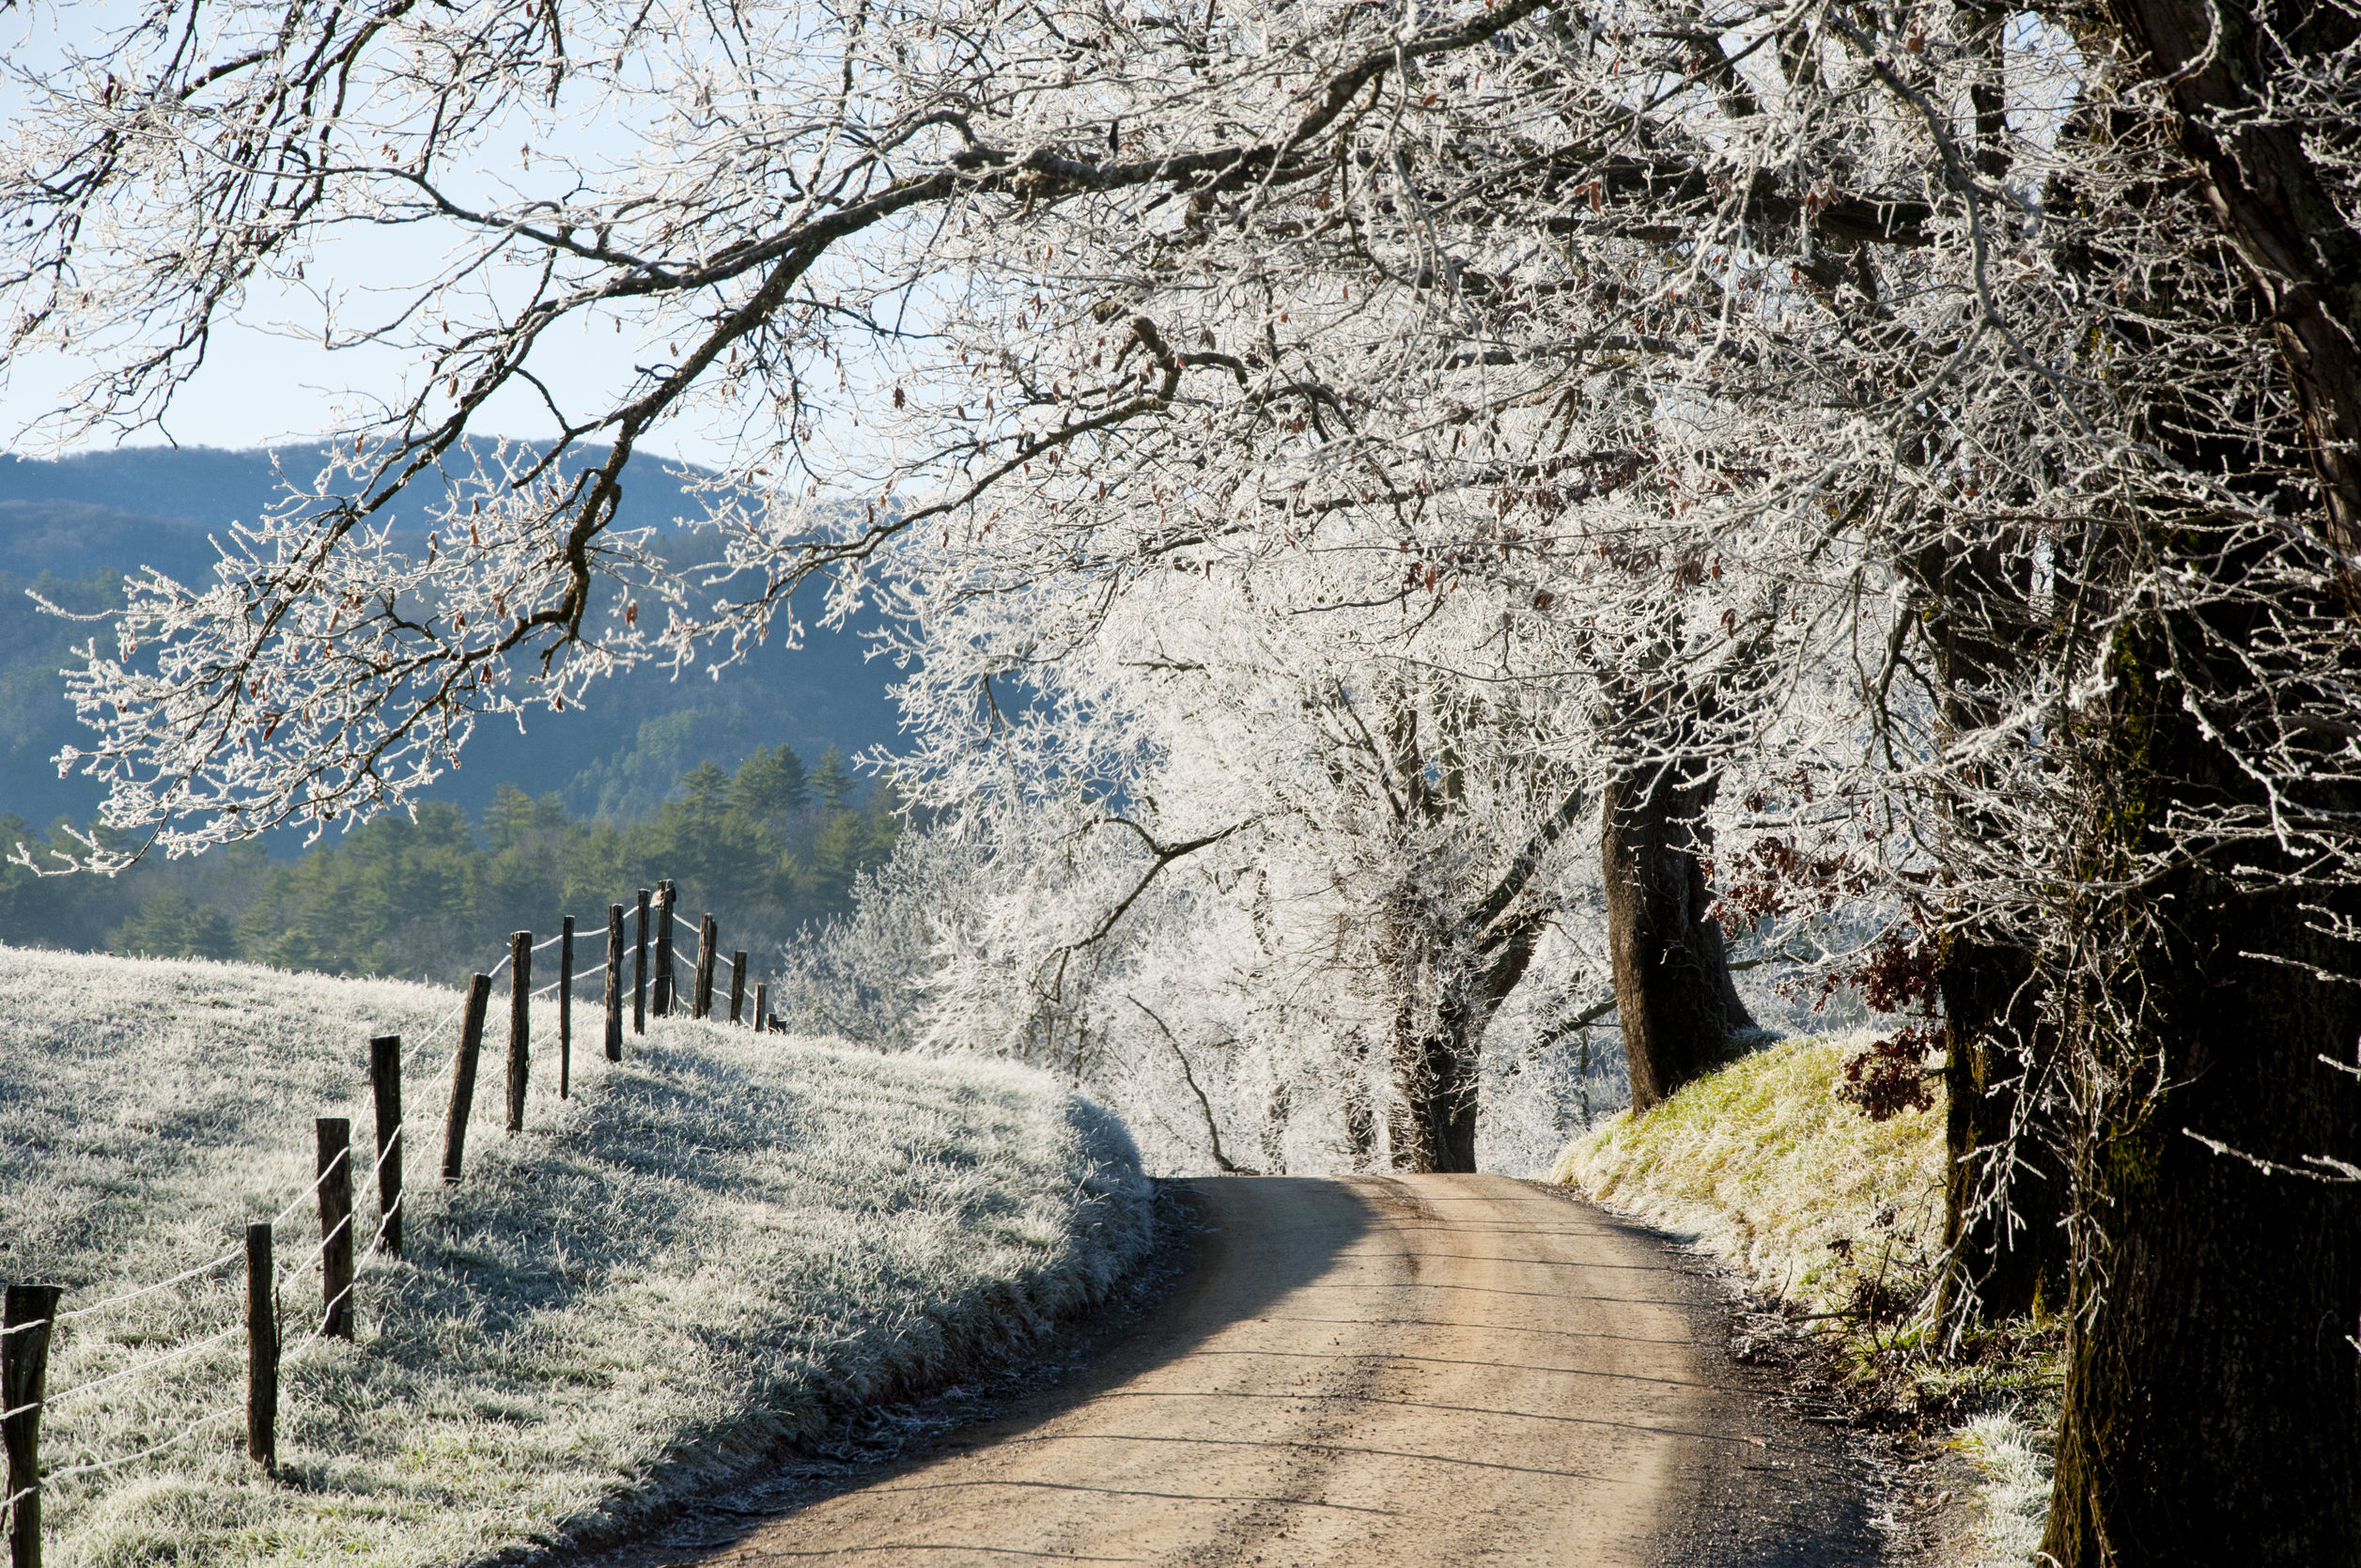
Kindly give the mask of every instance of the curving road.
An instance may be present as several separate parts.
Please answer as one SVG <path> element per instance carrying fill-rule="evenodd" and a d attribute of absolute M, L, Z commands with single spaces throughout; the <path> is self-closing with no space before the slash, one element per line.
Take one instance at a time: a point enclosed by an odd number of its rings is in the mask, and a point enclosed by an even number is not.
<path fill-rule="evenodd" d="M 1731 1560 L 1713 1539 L 1741 1533 L 1698 1524 L 1701 1496 L 1719 1491 L 1727 1518 L 1742 1518 L 1756 1478 L 1796 1467 L 1752 1390 L 1729 1387 L 1726 1361 L 1696 1341 L 1693 1282 L 1658 1245 L 1571 1199 L 1506 1177 L 1475 1176 L 1212 1179 L 1190 1184 L 1206 1209 L 1202 1258 L 1170 1299 L 1095 1363 L 1089 1375 L 997 1424 L 970 1429 L 938 1452 L 747 1532 L 704 1560 L 734 1567 L 771 1560 L 975 1565 L 1026 1562 L 1317 1565 L 1609 1564 Z"/>

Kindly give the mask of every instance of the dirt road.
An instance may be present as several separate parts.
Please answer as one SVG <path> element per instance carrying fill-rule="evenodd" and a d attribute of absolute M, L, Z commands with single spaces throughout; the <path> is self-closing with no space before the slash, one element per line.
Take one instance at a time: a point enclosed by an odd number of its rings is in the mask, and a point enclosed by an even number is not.
<path fill-rule="evenodd" d="M 1074 1384 L 1001 1423 L 966 1431 L 936 1453 L 751 1530 L 704 1559 L 719 1566 L 779 1560 L 975 1565 L 1037 1560 L 1208 1565 L 1624 1564 L 1731 1559 L 1712 1543 L 1732 1531 L 1698 1524 L 1700 1494 L 1721 1493 L 1727 1517 L 1743 1517 L 1754 1481 L 1794 1467 L 1754 1396 L 1726 1385 L 1727 1361 L 1697 1342 L 1693 1284 L 1659 1247 L 1581 1204 L 1506 1177 L 1437 1177 L 1215 1180 L 1193 1184 L 1208 1210 L 1201 1262 L 1172 1297 Z M 1805 1560 L 1781 1548 L 1746 1560 Z"/>

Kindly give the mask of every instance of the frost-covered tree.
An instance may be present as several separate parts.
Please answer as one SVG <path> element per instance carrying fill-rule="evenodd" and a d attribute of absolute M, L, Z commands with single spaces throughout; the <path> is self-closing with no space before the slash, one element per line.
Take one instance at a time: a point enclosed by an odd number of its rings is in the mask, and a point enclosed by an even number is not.
<path fill-rule="evenodd" d="M 1406 580 L 1399 551 L 1340 520 L 1267 560 L 1236 565 L 1178 555 L 1116 590 L 1083 576 L 997 587 L 989 566 L 1042 547 L 1026 536 L 1055 521 L 1008 508 L 992 547 L 911 553 L 902 564 L 912 677 L 901 692 L 920 744 L 902 762 L 909 787 L 933 807 L 1040 831 L 1040 815 L 1092 802 L 1069 831 L 1111 835 L 1125 877 L 1046 928 L 1038 894 L 1012 902 L 1013 918 L 1044 936 L 1033 986 L 1054 1007 L 1074 954 L 1105 941 L 1158 878 L 1188 877 L 1197 908 L 1226 903 L 1255 939 L 1230 968 L 1327 996 L 1325 1023 L 1294 1034 L 1320 1076 L 1364 1079 L 1342 1094 L 1357 1158 L 1372 1155 L 1372 1074 L 1390 1160 L 1403 1170 L 1473 1170 L 1478 1048 L 1486 1020 L 1525 974 L 1541 934 L 1558 910 L 1576 829 L 1596 814 L 1598 765 L 1583 741 L 1582 681 L 1523 679 L 1534 660 L 1564 651 L 1527 601 L 1478 583 L 1456 595 Z M 1236 1022 L 1203 1024 L 1186 1005 L 1176 1015 L 1202 1037 L 1243 1035 Z"/>
<path fill-rule="evenodd" d="M 237 536 L 214 583 L 146 582 L 77 683 L 116 821 L 174 849 L 379 809 L 420 788 L 484 714 L 579 700 L 608 669 L 743 645 L 811 575 L 831 576 L 839 613 L 877 577 L 943 590 L 938 626 L 995 593 L 1030 606 L 1037 636 L 983 638 L 979 658 L 1045 664 L 1085 654 L 1180 572 L 1368 644 L 1346 691 L 1418 715 L 1423 765 L 1441 762 L 1461 680 L 1503 685 L 1502 709 L 1600 696 L 1544 748 L 1547 766 L 1625 788 L 1671 937 L 1696 933 L 1705 813 L 1740 768 L 1768 811 L 1817 829 L 1838 801 L 1860 877 L 1913 907 L 1943 949 L 1964 1279 L 1991 1279 L 2037 1146 L 2058 1154 L 2075 1336 L 2048 1551 L 2062 1563 L 2351 1560 L 2361 1520 L 2361 1423 L 2343 1332 L 2361 1312 L 2355 920 L 2352 581 L 2356 489 L 2355 18 L 2349 7 L 2127 0 L 2113 8 L 1507 1 L 1453 8 L 926 4 L 890 8 L 171 6 L 64 25 L 65 55 L 9 57 L 23 101 L 0 172 L 0 278 L 12 357 L 73 345 L 99 367 L 59 434 L 152 417 L 250 289 L 318 290 L 325 331 L 396 349 L 412 374 L 397 396 L 356 414 L 337 465 Z M 726 565 L 686 582 L 612 523 L 625 460 L 669 420 L 738 432 L 711 509 Z M 1291 560 L 1335 548 L 1383 559 L 1434 602 L 1497 606 L 1503 647 L 1538 623 L 1566 661 L 1417 682 L 1416 595 L 1306 605 Z M 471 477 L 441 468 L 502 388 L 531 388 L 568 440 L 611 443 L 587 473 L 513 447 Z M 409 226 L 434 234 L 443 264 L 366 317 L 334 287 L 329 239 Z M 536 375 L 551 333 L 587 324 L 620 337 L 633 369 L 606 393 Z M 1429 881 L 1409 854 L 1396 881 L 1430 931 L 1464 929 L 1475 858 Z M 379 522 L 403 488 L 449 484 L 423 550 Z M 1229 823 L 1139 828 L 1150 861 Z M 1804 690 L 1848 693 L 1815 718 L 1780 705 Z"/>

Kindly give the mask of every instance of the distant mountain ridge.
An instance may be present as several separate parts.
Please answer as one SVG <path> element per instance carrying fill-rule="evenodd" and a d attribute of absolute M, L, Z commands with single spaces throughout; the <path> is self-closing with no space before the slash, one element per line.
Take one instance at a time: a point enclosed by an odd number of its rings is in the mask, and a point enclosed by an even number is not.
<path fill-rule="evenodd" d="M 203 582 L 217 556 L 209 536 L 259 514 L 283 493 L 271 453 L 260 449 L 134 448 L 43 461 L 0 456 L 0 808 L 42 823 L 63 814 L 86 821 L 101 797 L 89 780 L 57 778 L 51 755 L 85 737 L 65 699 L 60 666 L 101 625 L 63 621 L 39 611 L 24 594 L 31 587 L 66 608 L 90 613 L 116 601 L 121 576 L 149 567 L 187 582 Z M 428 795 L 479 814 L 504 781 L 537 796 L 557 792 L 574 814 L 645 816 L 671 790 L 680 771 L 703 759 L 732 768 L 756 746 L 786 743 L 810 761 L 832 744 L 849 753 L 893 740 L 896 721 L 884 689 L 895 675 L 890 664 L 864 659 L 868 644 L 859 632 L 811 632 L 800 650 L 769 644 L 714 682 L 695 668 L 694 682 L 647 669 L 604 683 L 582 708 L 532 717 L 529 735 L 499 722 L 481 725 L 458 769 L 446 774 Z M 627 469 L 623 525 L 670 528 L 697 505 L 684 487 L 693 470 L 642 458 Z M 277 449 L 285 473 L 303 482 L 323 464 L 324 447 L 292 444 Z M 605 454 L 590 448 L 567 464 L 598 462 Z"/>

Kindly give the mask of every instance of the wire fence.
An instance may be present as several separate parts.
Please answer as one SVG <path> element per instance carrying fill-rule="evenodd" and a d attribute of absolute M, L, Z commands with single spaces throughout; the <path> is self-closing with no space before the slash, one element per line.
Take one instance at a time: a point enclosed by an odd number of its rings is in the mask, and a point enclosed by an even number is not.
<path fill-rule="evenodd" d="M 62 1287 L 12 1283 L 0 1290 L 0 1430 L 8 1458 L 5 1500 L 13 1568 L 39 1568 L 39 1498 L 45 1486 L 69 1477 L 117 1469 L 177 1447 L 210 1427 L 245 1414 L 249 1456 L 273 1468 L 279 1371 L 327 1339 L 354 1337 L 354 1164 L 348 1119 L 321 1117 L 314 1123 L 318 1173 L 267 1220 L 247 1226 L 244 1244 L 166 1277 L 61 1312 Z M 427 1080 L 450 1076 L 441 1176 L 446 1185 L 458 1182 L 492 985 L 520 951 L 534 955 L 565 943 L 559 976 L 536 987 L 511 976 L 506 1129 L 520 1131 L 535 1040 L 531 1002 L 559 991 L 568 1001 L 586 978 L 604 995 L 604 1056 L 617 1063 L 625 1032 L 644 1033 L 646 1016 L 681 1012 L 673 927 L 685 927 L 697 938 L 688 1014 L 702 1020 L 715 1016 L 717 970 L 728 964 L 727 1020 L 776 1031 L 765 986 L 755 986 L 751 1017 L 746 1017 L 747 957 L 743 950 L 722 955 L 714 917 L 692 923 L 676 912 L 672 882 L 638 894 L 636 930 L 625 936 L 629 906 L 614 904 L 596 931 L 598 965 L 584 970 L 569 939 L 581 935 L 570 918 L 558 934 L 537 942 L 519 932 L 507 955 L 471 978 L 458 1002 L 413 1044 L 382 1035 L 369 1044 L 374 1153 L 360 1184 L 379 1193 L 379 1219 L 364 1251 L 400 1255 L 405 1154 L 416 1117 L 402 1110 L 401 1079 L 440 1046 L 450 1046 Z M 244 1335 L 249 1348 L 245 1399 L 197 1416 L 160 1441 L 122 1454 L 44 1471 L 38 1457 L 43 1416 Z M 52 1393 L 44 1384 L 57 1329 L 212 1276 L 243 1258 L 249 1265 L 245 1319 Z M 281 1343 L 280 1302 L 289 1284 L 318 1273 L 322 1301 L 309 1332 L 290 1350 Z M 272 1236 L 300 1210 L 316 1201 L 321 1217 L 320 1240 L 289 1261 L 276 1260 Z M 541 1031 L 540 1043 L 558 1046 L 561 1098 L 570 1091 L 572 1008 L 561 1004 L 556 1027 Z"/>

